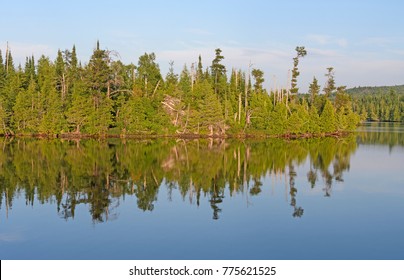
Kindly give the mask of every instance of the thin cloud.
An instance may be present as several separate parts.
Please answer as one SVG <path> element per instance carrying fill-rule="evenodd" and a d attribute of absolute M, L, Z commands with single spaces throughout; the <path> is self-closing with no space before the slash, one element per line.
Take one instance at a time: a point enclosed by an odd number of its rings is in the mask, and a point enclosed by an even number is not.
<path fill-rule="evenodd" d="M 8 42 L 8 46 L 11 52 L 15 65 L 16 67 L 19 63 L 24 64 L 26 57 L 34 55 L 36 59 L 43 55 L 48 56 L 52 56 L 52 57 L 56 56 L 57 52 L 54 48 L 48 45 L 38 44 L 28 44 L 17 42 Z M 7 43 L 3 43 L 0 47 L 4 54 L 7 47 Z"/>
<path fill-rule="evenodd" d="M 333 58 L 337 58 L 343 56 L 341 53 L 334 50 L 327 49 L 313 48 L 308 48 L 307 51 L 309 56 L 320 57 Z"/>
<path fill-rule="evenodd" d="M 348 46 L 348 40 L 344 38 L 339 38 L 334 36 L 317 34 L 311 34 L 307 36 L 307 40 L 308 40 L 312 43 L 313 43 L 324 46 L 327 45 L 336 45 L 344 48 Z"/>

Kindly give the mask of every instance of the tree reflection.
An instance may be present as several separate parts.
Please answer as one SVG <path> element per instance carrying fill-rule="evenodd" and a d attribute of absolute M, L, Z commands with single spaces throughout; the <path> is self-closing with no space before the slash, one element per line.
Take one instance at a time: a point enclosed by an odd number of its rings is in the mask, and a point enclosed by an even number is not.
<path fill-rule="evenodd" d="M 144 211 L 153 211 L 157 201 L 159 189 L 163 187 L 169 189 L 169 194 L 178 191 L 182 197 L 199 206 L 206 196 L 213 213 L 213 219 L 219 219 L 226 196 L 246 195 L 247 199 L 260 195 L 267 187 L 264 179 L 272 176 L 284 178 L 290 203 L 293 209 L 292 217 L 302 217 L 304 210 L 297 202 L 299 190 L 305 186 L 296 186 L 297 167 L 310 161 L 310 169 L 307 173 L 307 181 L 312 189 L 319 184 L 321 174 L 325 196 L 332 196 L 333 181 L 343 181 L 343 173 L 349 169 L 350 156 L 356 149 L 355 136 L 344 138 L 333 138 L 286 140 L 281 139 L 232 141 L 227 139 L 215 139 L 177 140 L 173 139 L 153 140 L 128 140 L 122 141 L 118 139 L 67 141 L 59 140 L 1 139 L 0 168 L 0 208 L 9 211 L 12 207 L 14 198 L 20 193 L 24 194 L 27 204 L 56 202 L 58 214 L 65 219 L 74 219 L 77 207 L 85 204 L 94 222 L 104 222 L 118 217 L 120 201 L 128 195 L 136 197 L 138 208 Z"/>

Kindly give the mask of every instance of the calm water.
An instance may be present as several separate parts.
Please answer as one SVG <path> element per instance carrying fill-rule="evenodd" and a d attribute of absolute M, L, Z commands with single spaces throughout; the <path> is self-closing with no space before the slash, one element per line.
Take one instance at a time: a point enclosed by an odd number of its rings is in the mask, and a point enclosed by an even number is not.
<path fill-rule="evenodd" d="M 327 138 L 286 141 L 277 139 L 261 141 L 160 140 L 156 141 L 84 140 L 78 142 L 54 140 L 0 139 L 0 259 L 404 259 L 404 126 L 396 124 L 368 124 L 359 129 L 357 135 L 342 139 Z"/>

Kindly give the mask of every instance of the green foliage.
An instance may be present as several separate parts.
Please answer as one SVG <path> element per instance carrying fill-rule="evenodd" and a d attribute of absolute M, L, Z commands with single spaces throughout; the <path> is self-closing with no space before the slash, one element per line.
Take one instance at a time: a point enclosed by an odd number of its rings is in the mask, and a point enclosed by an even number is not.
<path fill-rule="evenodd" d="M 200 91 L 200 97 L 202 97 L 199 104 L 198 111 L 199 113 L 197 118 L 201 128 L 201 132 L 204 133 L 208 132 L 210 136 L 214 134 L 212 133 L 223 134 L 224 132 L 224 119 L 221 104 L 216 94 L 215 95 L 208 82 L 202 82 L 200 88 L 194 91 Z"/>
<path fill-rule="evenodd" d="M 137 69 L 137 85 L 142 89 L 144 96 L 149 96 L 155 92 L 157 86 L 162 85 L 162 77 L 160 71 L 159 65 L 155 61 L 156 57 L 154 53 L 149 54 L 145 53 L 145 54 L 139 57 Z"/>
<path fill-rule="evenodd" d="M 13 109 L 14 115 L 13 113 L 12 119 L 13 125 L 17 132 L 37 132 L 40 124 L 40 115 L 42 108 L 40 101 L 40 92 L 38 91 L 36 82 L 32 79 L 27 90 L 26 91 L 22 90 L 18 91 L 15 103 Z"/>
<path fill-rule="evenodd" d="M 316 106 L 312 106 L 310 107 L 309 116 L 307 120 L 308 124 L 308 132 L 310 132 L 314 134 L 320 133 L 321 129 L 320 126 L 321 124 L 320 117 L 316 108 Z"/>
<path fill-rule="evenodd" d="M 273 105 L 270 99 L 269 95 L 262 93 L 257 93 L 252 95 L 249 107 L 250 107 L 251 115 L 251 120 L 252 128 L 263 131 L 267 130 L 269 122 L 270 117 L 270 113 L 273 109 Z"/>
<path fill-rule="evenodd" d="M 4 106 L 4 102 L 1 97 L 0 99 L 0 135 L 4 135 L 8 133 L 8 128 L 7 124 L 8 118 L 9 117 L 7 112 Z"/>
<path fill-rule="evenodd" d="M 262 92 L 263 90 L 262 86 L 264 81 L 265 81 L 264 77 L 264 73 L 262 70 L 254 68 L 255 69 L 252 69 L 251 73 L 254 78 L 255 82 L 254 84 L 254 88 L 256 92 Z"/>
<path fill-rule="evenodd" d="M 169 120 L 167 115 L 161 112 L 158 107 L 159 104 L 155 101 L 151 100 L 147 98 L 143 98 L 139 96 L 131 96 L 127 102 L 122 105 L 120 113 L 117 119 L 117 125 L 120 129 L 122 134 L 160 134 L 167 133 L 168 125 Z"/>
<path fill-rule="evenodd" d="M 344 130 L 353 130 L 358 121 L 358 113 L 363 118 L 396 121 L 403 120 L 404 99 L 392 91 L 389 95 L 356 98 L 352 99 L 344 87 L 338 87 L 335 95 L 334 68 L 328 68 L 328 80 L 324 95 L 319 93 L 320 88 L 315 77 L 310 87 L 310 97 L 296 96 L 299 59 L 306 55 L 305 47 L 297 47 L 292 74 L 292 87 L 289 93 L 286 89 L 274 90 L 269 96 L 263 87 L 264 75 L 262 70 L 255 68 L 247 72 L 240 69 L 232 69 L 229 81 L 227 78 L 221 49 L 217 49 L 210 68 L 203 69 L 202 60 L 199 55 L 197 64 L 192 64 L 190 69 L 185 65 L 180 75 L 175 73 L 172 60 L 164 80 L 154 53 L 146 53 L 139 57 L 137 65 L 124 63 L 118 59 L 115 52 L 100 48 L 98 41 L 87 64 L 82 65 L 78 60 L 75 46 L 70 50 L 58 51 L 54 62 L 42 55 L 36 63 L 33 57 L 27 57 L 24 70 L 20 67 L 15 69 L 12 60 L 11 52 L 7 49 L 6 60 L 0 55 L 0 134 L 37 134 L 56 135 L 70 133 L 79 135 L 82 133 L 101 136 L 112 134 L 128 135 L 135 134 L 186 134 L 222 136 L 232 134 L 288 135 L 293 137 L 321 133 L 332 133 Z M 286 99 L 290 92 L 290 101 Z"/>
<path fill-rule="evenodd" d="M 66 113 L 66 117 L 68 124 L 72 131 L 76 133 L 80 133 L 82 128 L 88 126 L 89 118 L 93 104 L 91 99 L 85 94 L 86 89 L 85 85 L 82 81 L 78 81 L 74 84 L 71 105 L 68 109 Z"/>
<path fill-rule="evenodd" d="M 326 133 L 331 133 L 336 131 L 336 120 L 334 108 L 329 100 L 327 100 L 324 106 L 324 108 L 320 116 L 320 124 L 321 132 Z"/>
<path fill-rule="evenodd" d="M 288 113 L 286 105 L 283 103 L 278 103 L 270 114 L 269 122 L 268 127 L 269 131 L 271 134 L 280 135 L 284 134 L 287 132 L 288 124 Z"/>
<path fill-rule="evenodd" d="M 297 86 L 297 78 L 300 74 L 300 72 L 298 70 L 299 59 L 307 55 L 307 51 L 306 51 L 304 46 L 297 46 L 295 50 L 296 50 L 297 55 L 293 58 L 294 64 L 294 68 L 293 66 L 292 72 L 291 87 L 290 91 L 292 95 L 292 96 L 298 94 L 298 90 L 299 90 Z"/>
<path fill-rule="evenodd" d="M 379 121 L 386 121 L 395 122 L 404 121 L 404 90 L 399 86 L 394 87 L 358 88 L 346 90 L 353 95 L 353 111 L 361 116 L 362 120 Z"/>
<path fill-rule="evenodd" d="M 327 67 L 327 72 L 325 75 L 327 78 L 326 86 L 323 89 L 324 93 L 327 98 L 329 98 L 335 89 L 336 89 L 335 84 L 334 73 L 334 69 L 333 67 L 329 67 L 328 69 Z"/>
<path fill-rule="evenodd" d="M 315 100 L 318 96 L 320 92 L 320 87 L 318 83 L 318 81 L 314 76 L 312 82 L 309 86 L 309 90 L 308 92 L 310 95 L 310 101 L 311 105 L 313 105 Z"/>
<path fill-rule="evenodd" d="M 226 87 L 226 69 L 224 65 L 220 63 L 224 58 L 225 57 L 221 55 L 222 50 L 219 48 L 215 50 L 215 57 L 213 61 L 212 60 L 211 70 L 211 74 L 213 81 L 213 85 L 215 94 L 218 94 L 222 99 L 223 97 L 224 91 Z"/>

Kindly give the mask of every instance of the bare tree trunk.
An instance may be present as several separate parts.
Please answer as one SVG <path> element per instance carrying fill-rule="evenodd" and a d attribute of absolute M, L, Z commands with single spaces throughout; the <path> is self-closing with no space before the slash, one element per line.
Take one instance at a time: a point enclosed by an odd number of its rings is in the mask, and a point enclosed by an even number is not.
<path fill-rule="evenodd" d="M 157 83 L 152 95 L 153 98 L 155 94 L 159 85 L 160 81 L 159 79 L 158 83 Z"/>
<path fill-rule="evenodd" d="M 245 82 L 245 114 L 247 114 L 248 104 L 248 80 L 249 76 L 248 75 L 248 79 L 246 75 Z"/>
<path fill-rule="evenodd" d="M 8 73 L 9 59 L 9 52 L 10 54 L 9 50 L 9 46 L 7 41 L 6 52 L 6 73 Z"/>
<path fill-rule="evenodd" d="M 184 126 L 183 133 L 185 133 L 188 123 L 190 109 L 190 105 L 188 103 L 187 115 L 186 122 Z"/>
<path fill-rule="evenodd" d="M 62 75 L 62 87 L 61 92 L 62 96 L 60 97 L 62 97 L 62 101 L 66 100 L 65 99 L 66 93 L 66 80 L 64 72 Z"/>
<path fill-rule="evenodd" d="M 286 101 L 286 106 L 290 112 L 290 110 L 288 105 L 289 97 L 289 88 L 290 74 L 290 70 L 288 70 L 288 75 L 286 87 L 286 92 L 287 96 Z"/>

